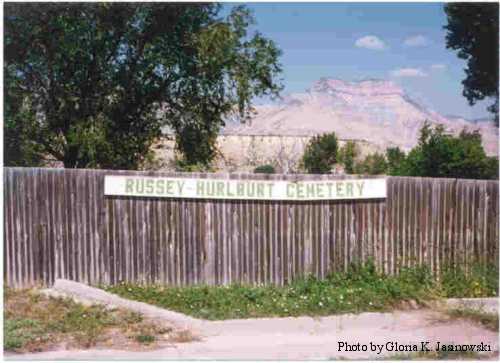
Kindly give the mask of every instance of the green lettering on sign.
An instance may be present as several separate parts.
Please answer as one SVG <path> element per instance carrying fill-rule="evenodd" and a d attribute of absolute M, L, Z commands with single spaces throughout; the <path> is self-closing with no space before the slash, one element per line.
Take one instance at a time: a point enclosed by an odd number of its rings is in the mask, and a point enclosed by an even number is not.
<path fill-rule="evenodd" d="M 183 198 L 237 199 L 286 200 L 299 200 L 358 199 L 386 198 L 386 183 L 385 179 L 311 181 L 296 181 L 240 180 L 205 179 L 128 176 L 105 176 L 105 195 L 114 195 Z"/>

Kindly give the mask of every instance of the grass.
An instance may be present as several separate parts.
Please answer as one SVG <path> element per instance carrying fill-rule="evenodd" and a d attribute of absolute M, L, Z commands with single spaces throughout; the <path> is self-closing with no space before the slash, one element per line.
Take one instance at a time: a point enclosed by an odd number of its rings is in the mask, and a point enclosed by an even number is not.
<path fill-rule="evenodd" d="M 141 301 L 187 314 L 195 317 L 213 320 L 245 318 L 251 317 L 290 316 L 310 315 L 315 316 L 364 311 L 386 311 L 392 309 L 405 300 L 420 301 L 432 297 L 432 280 L 426 268 L 403 269 L 398 276 L 387 276 L 377 273 L 372 263 L 361 267 L 352 266 L 346 273 L 331 274 L 326 280 L 319 280 L 313 277 L 297 280 L 284 287 L 270 286 L 247 286 L 241 285 L 219 286 L 201 286 L 177 288 L 169 288 L 162 286 L 142 286 L 123 283 L 116 286 L 105 287 L 106 290 L 130 299 Z"/>
<path fill-rule="evenodd" d="M 227 286 L 199 286 L 175 288 L 163 286 L 146 286 L 124 283 L 114 286 L 102 287 L 108 291 L 129 299 L 140 301 L 208 320 L 220 320 L 258 317 L 321 316 L 344 313 L 355 313 L 367 311 L 389 311 L 398 307 L 404 307 L 406 302 L 412 301 L 418 304 L 433 298 L 478 295 L 498 295 L 498 274 L 476 268 L 473 275 L 466 275 L 458 270 L 448 270 L 439 283 L 434 279 L 426 267 L 403 268 L 397 276 L 389 276 L 377 272 L 372 262 L 368 261 L 365 265 L 360 266 L 353 265 L 345 272 L 334 273 L 322 280 L 311 277 L 296 280 L 285 286 L 248 286 L 235 284 Z"/>
<path fill-rule="evenodd" d="M 154 342 L 155 341 L 155 337 L 153 335 L 145 334 L 140 334 L 136 336 L 136 340 L 141 343 L 146 344 L 150 344 Z"/>
<path fill-rule="evenodd" d="M 459 297 L 457 298 L 466 297 L 474 298 L 481 297 L 498 296 L 499 280 L 498 282 L 499 271 L 495 266 L 476 263 L 472 265 L 470 270 L 467 274 L 462 268 L 456 267 L 445 267 L 443 270 L 440 283 L 441 292 L 444 297 Z"/>
<path fill-rule="evenodd" d="M 70 299 L 46 297 L 29 290 L 15 290 L 6 288 L 4 294 L 4 347 L 5 351 L 24 352 L 44 351 L 63 346 L 70 348 L 87 348 L 99 345 L 108 347 L 112 346 L 135 349 L 142 345 L 151 345 L 152 343 L 165 340 L 165 335 L 171 334 L 175 337 L 179 334 L 170 327 L 147 321 L 139 314 L 127 310 L 119 309 L 106 310 L 102 305 L 86 306 L 77 303 Z"/>

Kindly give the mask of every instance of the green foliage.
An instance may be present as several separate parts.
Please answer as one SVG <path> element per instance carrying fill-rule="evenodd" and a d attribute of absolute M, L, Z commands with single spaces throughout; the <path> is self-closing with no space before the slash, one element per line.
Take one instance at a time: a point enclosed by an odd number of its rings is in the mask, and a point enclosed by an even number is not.
<path fill-rule="evenodd" d="M 499 161 L 498 157 L 492 156 L 488 157 L 486 157 L 484 171 L 485 176 L 491 179 L 498 179 L 499 177 Z"/>
<path fill-rule="evenodd" d="M 499 63 L 497 51 L 491 52 L 498 49 L 498 35 L 499 29 L 498 10 L 498 3 L 462 3 L 450 3 L 443 6 L 447 17 L 447 25 L 443 28 L 447 30 L 446 40 L 447 48 L 458 51 L 458 57 L 467 61 L 466 76 L 462 83 L 464 87 L 463 94 L 471 105 L 488 97 L 495 101 L 489 110 L 495 115 L 497 126 L 498 124 L 498 81 Z"/>
<path fill-rule="evenodd" d="M 41 314 L 36 300 L 30 297 L 30 306 L 23 310 L 19 307 L 16 307 L 20 310 L 14 310 L 15 306 L 8 308 L 6 314 L 5 335 L 6 339 L 4 343 L 5 349 L 17 349 L 32 345 L 43 344 L 47 342 L 51 339 L 51 335 L 62 333 L 69 334 L 75 338 L 81 346 L 88 347 L 94 345 L 106 326 L 115 325 L 110 315 L 102 306 L 89 307 L 85 307 L 68 299 L 49 299 L 50 303 L 44 306 L 47 311 Z M 25 301 L 19 304 L 25 304 Z"/>
<path fill-rule="evenodd" d="M 393 147 L 391 148 L 387 148 L 386 152 L 387 168 L 387 173 L 390 175 L 403 175 L 404 169 L 403 169 L 406 158 L 405 153 L 398 148 L 400 147 Z"/>
<path fill-rule="evenodd" d="M 254 169 L 254 173 L 275 174 L 274 173 L 276 172 L 274 166 L 269 164 L 265 164 L 267 165 L 262 165 L 257 167 Z"/>
<path fill-rule="evenodd" d="M 156 340 L 154 336 L 147 334 L 139 334 L 141 335 L 137 335 L 135 339 L 140 343 L 145 344 L 150 344 L 154 342 Z"/>
<path fill-rule="evenodd" d="M 5 60 L 4 64 L 6 165 L 36 165 L 43 156 L 62 161 L 66 167 L 122 169 L 138 169 L 151 157 L 151 146 L 161 135 L 161 129 L 166 126 L 175 132 L 177 147 L 187 165 L 209 164 L 216 152 L 215 139 L 226 117 L 246 121 L 252 112 L 251 100 L 256 96 L 278 96 L 281 86 L 276 79 L 282 69 L 278 61 L 281 52 L 272 41 L 257 33 L 248 35 L 248 29 L 255 21 L 245 6 L 236 6 L 226 18 L 219 17 L 221 6 L 215 3 L 195 4 L 150 3 L 53 3 L 44 5 L 11 3 L 5 6 Z"/>
<path fill-rule="evenodd" d="M 476 263 L 471 266 L 470 271 L 466 271 L 459 266 L 449 266 L 443 269 L 441 277 L 442 294 L 447 297 L 479 297 L 498 296 L 498 281 L 499 271 L 495 266 Z"/>
<path fill-rule="evenodd" d="M 20 348 L 29 342 L 35 340 L 39 337 L 43 336 L 43 330 L 39 322 L 29 319 L 17 319 L 6 319 L 4 323 L 4 350 L 14 350 Z"/>
<path fill-rule="evenodd" d="M 376 152 L 372 154 L 367 155 L 363 161 L 355 165 L 355 170 L 356 174 L 375 175 L 386 174 L 388 166 L 384 155 Z"/>
<path fill-rule="evenodd" d="M 118 329 L 123 332 L 148 331 L 149 335 L 160 334 L 160 329 L 155 325 L 144 323 L 141 315 L 130 311 L 114 309 L 110 310 L 101 305 L 85 306 L 77 303 L 70 299 L 56 298 L 49 298 L 32 293 L 28 290 L 15 290 L 6 288 L 4 292 L 4 349 L 21 352 L 30 351 L 40 351 L 66 340 L 77 346 L 86 348 L 96 345 L 100 340 L 109 339 L 106 329 Z"/>
<path fill-rule="evenodd" d="M 184 159 L 185 158 L 176 158 L 175 161 L 175 170 L 181 172 L 209 172 L 213 171 L 211 165 L 208 165 L 203 163 L 199 163 L 191 164 Z"/>
<path fill-rule="evenodd" d="M 432 278 L 428 270 L 421 267 L 402 270 L 398 276 L 388 276 L 377 272 L 372 262 L 361 265 L 353 265 L 345 272 L 332 273 L 323 281 L 311 276 L 296 280 L 285 286 L 247 286 L 241 285 L 219 286 L 200 286 L 176 288 L 157 286 L 143 286 L 128 284 L 106 287 L 108 291 L 118 294 L 126 298 L 145 302 L 191 315 L 200 318 L 213 320 L 241 318 L 281 316 L 296 316 L 307 315 L 318 316 L 351 312 L 355 313 L 365 311 L 387 311 L 398 305 L 402 300 L 411 299 L 420 300 L 431 297 Z"/>
<path fill-rule="evenodd" d="M 345 272 L 333 272 L 322 280 L 310 276 L 297 279 L 284 286 L 251 286 L 235 284 L 227 286 L 197 286 L 176 288 L 152 285 L 147 286 L 124 283 L 116 286 L 105 287 L 106 290 L 129 299 L 145 302 L 200 318 L 214 320 L 260 317 L 287 316 L 320 316 L 344 313 L 357 313 L 365 311 L 387 311 L 400 306 L 402 301 L 413 300 L 420 302 L 434 298 L 498 296 L 498 268 L 489 265 L 473 264 L 469 274 L 458 268 L 444 268 L 440 280 L 435 280 L 427 266 L 420 266 L 401 268 L 397 275 L 385 275 L 377 270 L 371 259 L 363 264 L 351 264 Z"/>
<path fill-rule="evenodd" d="M 10 93 L 6 92 L 4 102 L 5 111 L 4 114 L 4 158 L 6 165 L 23 167 L 30 166 L 40 166 L 43 162 L 43 150 L 36 141 L 37 131 L 37 126 L 34 112 L 23 101 L 19 93 L 14 92 Z M 7 73 L 4 80 L 7 90 L 12 80 Z"/>
<path fill-rule="evenodd" d="M 402 175 L 415 176 L 460 178 L 479 179 L 498 179 L 498 159 L 487 157 L 482 146 L 480 133 L 476 131 L 470 132 L 463 130 L 457 137 L 445 133 L 443 125 L 439 125 L 433 128 L 427 122 L 421 130 L 418 145 L 411 150 L 404 162 L 401 173 Z"/>
<path fill-rule="evenodd" d="M 349 174 L 353 174 L 354 172 L 356 158 L 358 157 L 359 153 L 358 147 L 354 141 L 347 141 L 345 145 L 340 148 L 338 155 L 338 162 L 342 164 L 346 173 Z"/>
<path fill-rule="evenodd" d="M 317 174 L 324 174 L 329 173 L 334 165 L 337 161 L 338 143 L 335 133 L 331 133 L 315 136 L 311 139 L 305 149 L 302 161 L 303 167 L 308 173 Z"/>

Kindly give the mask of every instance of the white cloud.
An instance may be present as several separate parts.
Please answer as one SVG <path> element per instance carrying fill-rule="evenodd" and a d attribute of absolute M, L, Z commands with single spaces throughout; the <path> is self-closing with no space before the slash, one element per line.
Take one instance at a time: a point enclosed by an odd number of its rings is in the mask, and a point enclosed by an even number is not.
<path fill-rule="evenodd" d="M 447 69 L 447 66 L 444 64 L 433 64 L 432 66 L 431 64 L 431 69 L 434 70 L 439 71 Z"/>
<path fill-rule="evenodd" d="M 429 43 L 428 42 L 427 38 L 422 35 L 417 35 L 415 36 L 409 37 L 404 40 L 404 45 L 411 47 L 418 47 L 425 46 Z"/>
<path fill-rule="evenodd" d="M 372 35 L 368 35 L 360 38 L 356 40 L 355 45 L 356 47 L 369 49 L 374 50 L 382 50 L 386 48 L 386 46 L 383 40 L 382 40 L 376 36 Z"/>
<path fill-rule="evenodd" d="M 418 68 L 399 68 L 390 72 L 391 76 L 396 77 L 426 77 L 427 75 L 422 69 Z"/>

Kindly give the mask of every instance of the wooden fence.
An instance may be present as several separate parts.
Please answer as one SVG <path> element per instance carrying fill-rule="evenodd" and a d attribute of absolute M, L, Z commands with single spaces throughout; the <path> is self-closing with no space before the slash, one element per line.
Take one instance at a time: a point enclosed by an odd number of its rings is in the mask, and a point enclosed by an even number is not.
<path fill-rule="evenodd" d="M 6 283 L 10 286 L 50 285 L 56 278 L 67 278 L 91 284 L 112 284 L 124 281 L 173 285 L 247 283 L 268 283 L 281 284 L 308 272 L 323 278 L 329 271 L 345 269 L 349 263 L 362 261 L 371 256 L 379 268 L 388 273 L 396 273 L 399 267 L 425 263 L 437 274 L 446 264 L 453 263 L 468 267 L 473 260 L 498 265 L 499 228 L 498 223 L 498 181 L 391 177 L 387 178 L 388 196 L 386 200 L 358 200 L 300 202 L 280 201 L 199 200 L 158 198 L 104 197 L 104 174 L 121 175 L 179 176 L 242 179 L 283 179 L 288 180 L 335 179 L 334 176 L 305 176 L 165 173 L 23 168 L 4 168 L 4 271 Z"/>

